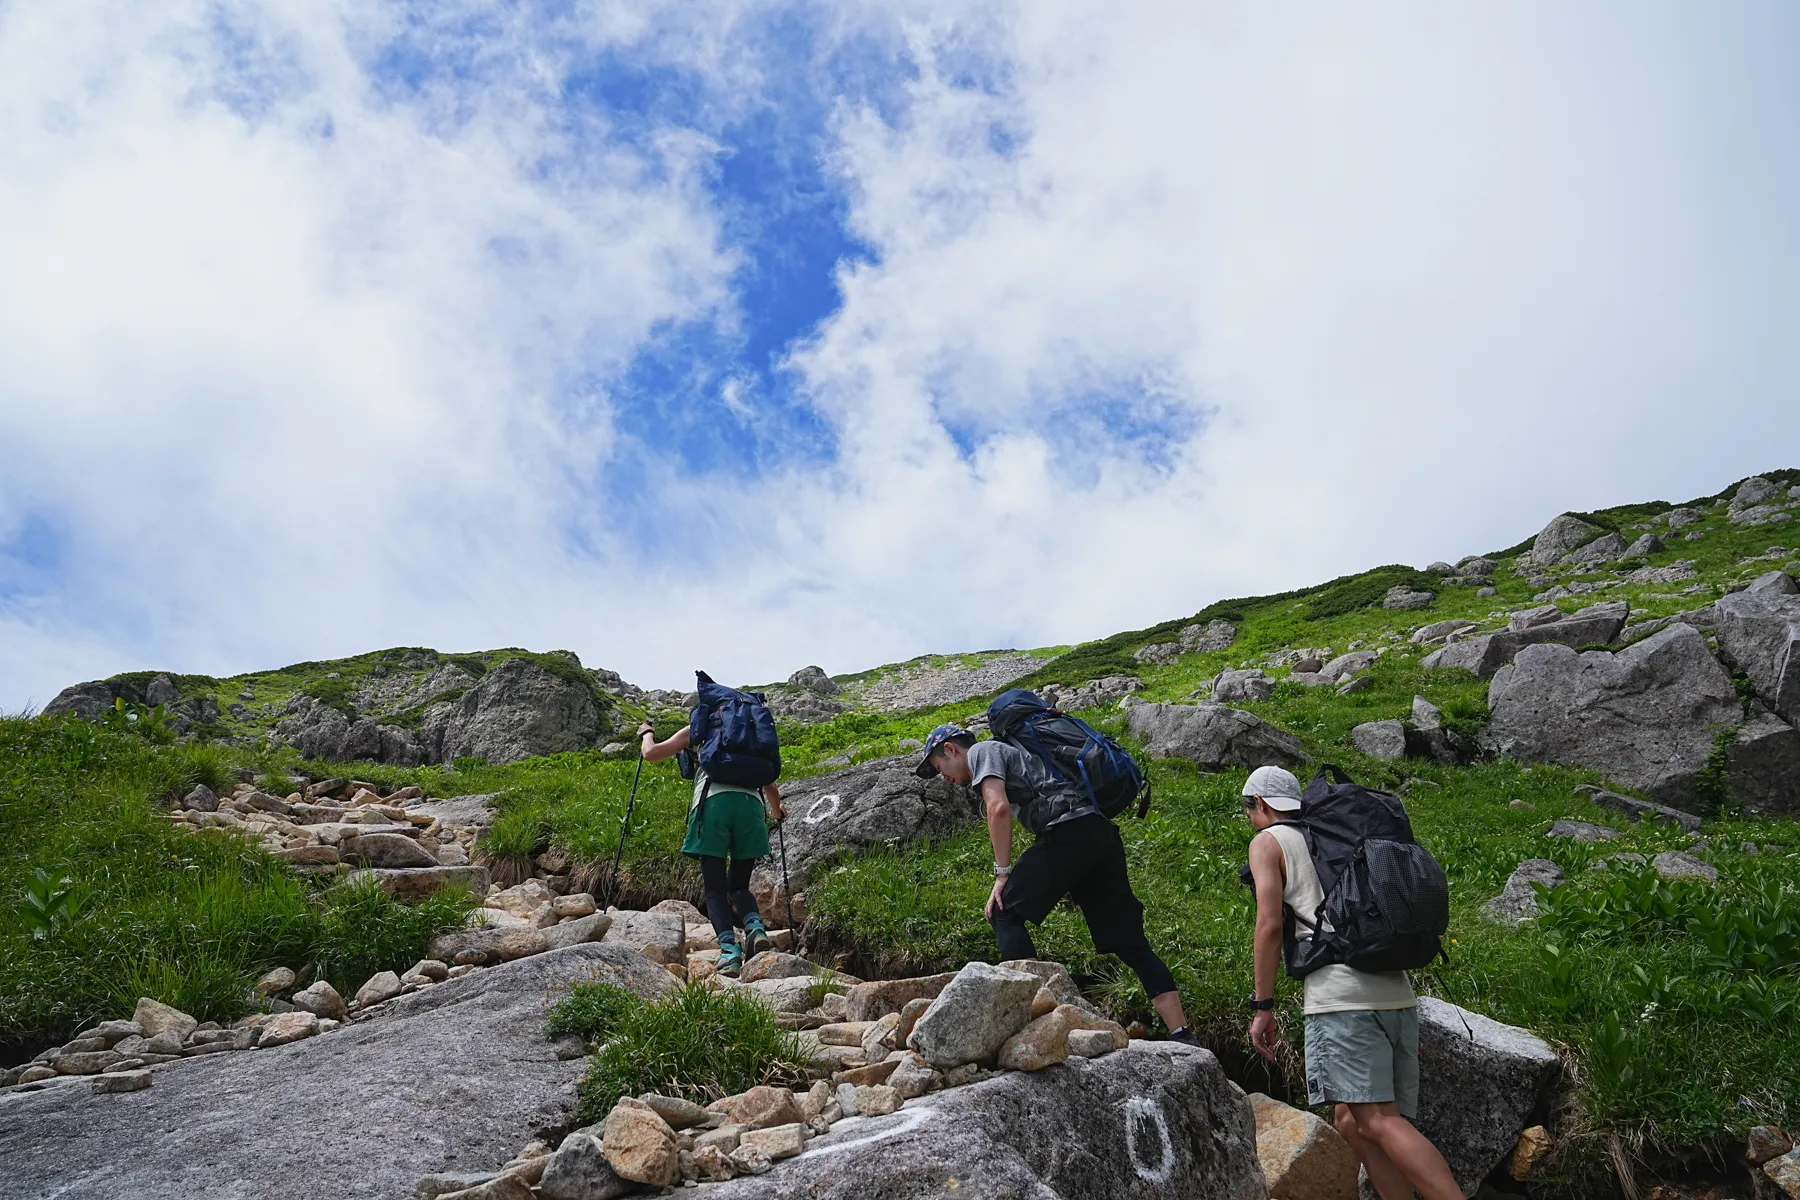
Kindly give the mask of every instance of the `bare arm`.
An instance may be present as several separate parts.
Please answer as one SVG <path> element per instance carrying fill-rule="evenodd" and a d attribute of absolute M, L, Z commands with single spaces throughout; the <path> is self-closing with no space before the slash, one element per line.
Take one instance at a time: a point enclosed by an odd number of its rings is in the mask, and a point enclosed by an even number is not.
<path fill-rule="evenodd" d="M 641 758 L 647 762 L 660 762 L 673 757 L 690 745 L 690 729 L 685 725 L 667 740 L 660 742 L 655 742 L 653 729 L 647 721 L 639 729 Z"/>
<path fill-rule="evenodd" d="M 775 782 L 761 788 L 761 795 L 772 819 L 778 822 L 785 820 L 786 816 L 779 787 Z"/>
<path fill-rule="evenodd" d="M 1254 996 L 1258 999 L 1271 999 L 1274 993 L 1282 940 L 1283 897 L 1285 889 L 1285 862 L 1277 840 L 1265 831 L 1252 839 L 1249 851 L 1249 863 L 1255 887 L 1257 910 L 1253 940 L 1254 962 Z M 1252 1020 L 1249 1036 L 1256 1051 L 1271 1062 L 1275 1057 L 1275 1024 L 1272 1011 L 1257 1011 Z"/>
<path fill-rule="evenodd" d="M 982 781 L 981 793 L 986 809 L 986 818 L 997 866 L 1009 867 L 1012 860 L 1013 819 L 1003 780 L 997 777 L 990 777 Z"/>
<path fill-rule="evenodd" d="M 980 792 L 986 806 L 986 817 L 997 868 L 1010 867 L 1012 859 L 1013 818 L 1007 798 L 1004 781 L 1000 778 L 991 776 L 981 781 Z M 1003 907 L 1002 894 L 1008 877 L 997 876 L 985 908 L 986 917 L 991 920 L 996 909 Z"/>
<path fill-rule="evenodd" d="M 1271 835 L 1259 834 L 1250 845 L 1249 860 L 1255 887 L 1257 910 L 1254 937 L 1254 985 L 1256 998 L 1265 999 L 1273 996 L 1282 943 L 1282 911 L 1285 886 L 1285 866 L 1280 846 Z"/>

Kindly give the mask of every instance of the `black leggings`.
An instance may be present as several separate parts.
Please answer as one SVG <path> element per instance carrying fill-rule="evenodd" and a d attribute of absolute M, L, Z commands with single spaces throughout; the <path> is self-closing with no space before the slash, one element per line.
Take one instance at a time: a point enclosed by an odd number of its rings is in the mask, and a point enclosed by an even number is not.
<path fill-rule="evenodd" d="M 1114 953 L 1137 975 L 1147 995 L 1152 998 L 1177 989 L 1176 982 L 1166 965 L 1145 940 L 1135 945 L 1113 949 Z M 1024 917 L 1004 909 L 997 909 L 992 920 L 1002 960 L 1036 959 L 1037 954 Z"/>
<path fill-rule="evenodd" d="M 721 941 L 730 936 L 735 925 L 754 917 L 760 920 L 760 914 L 754 897 L 749 888 L 749 882 L 756 860 L 732 860 L 728 866 L 724 857 L 701 855 L 699 859 L 703 877 L 707 915 Z"/>

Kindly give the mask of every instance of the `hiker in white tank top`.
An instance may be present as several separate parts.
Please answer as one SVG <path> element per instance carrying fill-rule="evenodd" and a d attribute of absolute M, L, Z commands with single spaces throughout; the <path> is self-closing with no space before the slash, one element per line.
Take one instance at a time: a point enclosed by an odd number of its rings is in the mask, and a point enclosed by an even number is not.
<path fill-rule="evenodd" d="M 1416 1001 L 1405 972 L 1368 973 L 1335 963 L 1308 972 L 1303 981 L 1307 1099 L 1311 1105 L 1333 1104 L 1333 1124 L 1366 1169 L 1370 1183 L 1384 1200 L 1418 1195 L 1428 1200 L 1462 1200 L 1463 1193 L 1439 1150 L 1410 1122 L 1418 1108 L 1419 1074 Z M 1280 1040 L 1275 1013 L 1275 981 L 1282 955 L 1283 909 L 1291 909 L 1309 922 L 1316 920 L 1323 895 L 1303 830 L 1289 823 L 1302 811 L 1303 793 L 1293 773 L 1273 765 L 1256 768 L 1244 784 L 1245 809 L 1253 828 L 1248 871 L 1256 891 L 1257 915 L 1254 937 L 1251 1044 L 1266 1060 L 1275 1061 Z M 1309 938 L 1307 926 L 1295 923 L 1296 937 Z"/>
<path fill-rule="evenodd" d="M 1317 968 L 1303 979 L 1303 1010 L 1306 1015 L 1351 1010 L 1390 1010 L 1416 1008 L 1416 997 L 1405 972 L 1369 973 L 1338 963 Z M 1280 845 L 1285 865 L 1284 903 L 1308 922 L 1313 922 L 1324 895 L 1301 828 L 1287 824 L 1274 824 L 1266 830 Z M 1297 938 L 1308 940 L 1307 926 L 1296 923 Z"/>

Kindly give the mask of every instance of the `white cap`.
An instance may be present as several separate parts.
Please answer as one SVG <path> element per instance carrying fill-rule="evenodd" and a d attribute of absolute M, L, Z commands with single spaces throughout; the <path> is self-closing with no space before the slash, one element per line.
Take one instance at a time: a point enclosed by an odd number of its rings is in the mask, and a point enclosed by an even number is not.
<path fill-rule="evenodd" d="M 1268 807 L 1277 811 L 1290 812 L 1299 810 L 1301 806 L 1301 789 L 1297 778 L 1290 772 L 1278 766 L 1264 765 L 1251 772 L 1242 789 L 1243 796 L 1259 796 Z"/>

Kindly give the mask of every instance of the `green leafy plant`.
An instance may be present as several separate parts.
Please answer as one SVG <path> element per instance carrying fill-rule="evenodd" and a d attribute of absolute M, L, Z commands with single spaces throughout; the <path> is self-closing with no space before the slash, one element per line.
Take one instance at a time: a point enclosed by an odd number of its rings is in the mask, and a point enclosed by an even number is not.
<path fill-rule="evenodd" d="M 20 918 L 36 941 L 60 937 L 81 919 L 89 900 L 88 891 L 68 876 L 57 877 L 39 868 L 28 881 L 19 909 Z"/>

